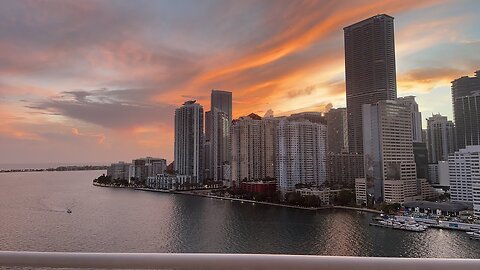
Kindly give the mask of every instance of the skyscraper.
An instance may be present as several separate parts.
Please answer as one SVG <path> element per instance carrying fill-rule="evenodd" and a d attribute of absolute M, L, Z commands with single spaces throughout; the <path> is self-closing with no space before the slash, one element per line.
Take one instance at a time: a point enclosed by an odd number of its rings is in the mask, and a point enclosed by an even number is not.
<path fill-rule="evenodd" d="M 326 119 L 328 132 L 327 133 L 328 138 L 327 141 L 327 148 L 328 152 L 333 153 L 343 153 L 348 152 L 348 137 L 347 112 L 346 108 L 339 108 L 335 109 L 332 109 L 326 113 Z"/>
<path fill-rule="evenodd" d="M 205 123 L 204 144 L 204 178 L 205 180 L 209 180 L 213 179 L 212 173 L 211 171 L 212 163 L 212 159 L 211 155 L 212 155 L 211 141 L 212 117 L 212 113 L 211 111 L 207 111 L 206 113 L 205 111 Z"/>
<path fill-rule="evenodd" d="M 428 157 L 429 163 L 437 163 L 440 161 L 447 161 L 450 154 L 454 153 L 456 149 L 455 144 L 455 130 L 453 122 L 448 120 L 446 116 L 443 116 L 439 114 L 435 114 L 427 119 L 427 141 Z"/>
<path fill-rule="evenodd" d="M 451 86 L 452 96 L 453 110 L 456 129 L 457 147 L 459 149 L 465 148 L 465 146 L 472 145 L 480 145 L 480 109 L 477 102 L 480 100 L 480 97 L 476 98 L 480 93 L 480 70 L 477 70 L 474 77 L 464 76 L 453 81 Z"/>
<path fill-rule="evenodd" d="M 205 166 L 205 173 L 206 177 L 214 181 L 221 181 L 224 179 L 223 166 L 231 163 L 230 134 L 232 119 L 232 93 L 227 91 L 217 90 L 212 90 L 211 95 L 211 110 L 206 113 L 206 146 L 205 151 L 208 152 L 206 159 L 208 162 Z"/>
<path fill-rule="evenodd" d="M 232 180 L 238 186 L 243 180 L 252 181 L 264 180 L 267 178 L 275 178 L 276 152 L 276 133 L 279 120 L 275 118 L 271 117 L 262 118 L 255 114 L 250 114 L 249 116 L 241 117 L 232 124 Z"/>
<path fill-rule="evenodd" d="M 232 118 L 232 92 L 220 90 L 212 90 L 211 93 L 211 109 L 213 112 L 213 108 L 217 108 L 218 110 L 222 111 L 227 114 L 228 118 L 228 121 L 231 126 Z"/>
<path fill-rule="evenodd" d="M 416 171 L 416 167 L 413 150 L 412 133 L 412 124 L 410 108 L 401 100 L 385 100 L 372 105 L 366 104 L 363 105 L 363 124 L 365 164 L 365 176 L 369 193 L 373 194 L 376 201 L 397 202 L 402 203 L 410 197 L 418 196 Z"/>
<path fill-rule="evenodd" d="M 404 103 L 409 109 L 411 114 L 412 122 L 412 141 L 415 143 L 419 143 L 423 142 L 422 137 L 422 118 L 421 113 L 419 110 L 418 104 L 415 99 L 415 96 L 404 96 L 406 97 L 401 97 L 397 99 L 399 101 Z"/>
<path fill-rule="evenodd" d="M 374 104 L 381 100 L 395 99 L 397 95 L 396 84 L 395 52 L 394 37 L 394 18 L 388 15 L 382 14 L 367 19 L 344 28 L 345 54 L 346 92 L 347 107 L 348 137 L 349 151 L 353 153 L 363 153 L 362 118 L 362 104 Z"/>
<path fill-rule="evenodd" d="M 228 117 L 226 113 L 214 107 L 211 112 L 211 120 L 210 141 L 209 139 L 210 147 L 210 156 L 209 154 L 210 162 L 210 175 L 213 181 L 223 181 L 223 165 L 230 162 L 230 127 Z"/>
<path fill-rule="evenodd" d="M 296 184 L 310 184 L 318 186 L 322 184 L 326 181 L 326 143 L 327 129 L 325 125 L 317 123 L 313 123 L 307 120 L 291 121 L 284 119 L 279 122 L 277 130 L 277 167 L 276 174 L 278 190 L 283 193 L 293 191 Z"/>
<path fill-rule="evenodd" d="M 182 107 L 175 109 L 175 147 L 174 145 L 175 170 L 181 175 L 192 176 L 192 181 L 198 184 L 202 183 L 204 174 L 203 165 L 203 143 L 204 145 L 203 128 L 204 120 L 203 107 L 194 100 L 185 102 Z"/>

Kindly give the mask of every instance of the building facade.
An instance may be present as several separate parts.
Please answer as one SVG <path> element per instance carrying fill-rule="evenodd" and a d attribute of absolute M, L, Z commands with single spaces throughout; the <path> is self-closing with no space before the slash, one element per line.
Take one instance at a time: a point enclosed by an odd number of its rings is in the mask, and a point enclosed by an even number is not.
<path fill-rule="evenodd" d="M 417 178 L 429 179 L 428 178 L 428 152 L 427 148 L 426 143 L 418 142 L 413 142 L 413 146 L 414 158 L 416 166 L 416 170 Z"/>
<path fill-rule="evenodd" d="M 205 173 L 207 179 L 215 181 L 221 181 L 225 180 L 224 177 L 223 165 L 231 163 L 231 134 L 230 136 L 232 120 L 232 92 L 220 90 L 211 90 L 211 110 L 206 113 L 206 122 L 205 137 L 206 143 L 205 150 L 206 154 Z"/>
<path fill-rule="evenodd" d="M 307 184 L 315 186 L 321 186 L 326 180 L 326 149 L 327 129 L 326 125 L 311 122 L 307 120 L 299 121 L 290 121 L 286 119 L 282 119 L 278 124 L 277 133 L 277 145 L 276 149 L 277 155 L 277 167 L 276 174 L 278 190 L 283 193 L 294 191 L 297 184 Z"/>
<path fill-rule="evenodd" d="M 258 181 L 270 178 L 275 178 L 276 160 L 276 153 L 277 127 L 279 120 L 272 117 L 268 117 L 262 118 L 255 114 L 250 114 L 249 116 L 241 117 L 233 122 L 232 131 L 232 142 L 231 146 L 232 150 L 231 179 L 237 186 L 244 181 Z"/>
<path fill-rule="evenodd" d="M 327 151 L 330 153 L 343 153 L 348 152 L 348 131 L 347 116 L 347 112 L 346 108 L 335 108 L 337 109 L 332 109 L 325 114 L 326 121 L 327 125 Z"/>
<path fill-rule="evenodd" d="M 211 112 L 215 108 L 220 111 L 222 111 L 227 115 L 228 119 L 228 123 L 232 124 L 232 92 L 228 91 L 220 90 L 212 90 L 211 93 Z"/>
<path fill-rule="evenodd" d="M 454 102 L 455 106 L 455 115 L 457 138 L 457 142 L 459 147 L 463 147 L 471 145 L 480 145 L 480 89 L 469 96 L 464 96 L 456 98 Z"/>
<path fill-rule="evenodd" d="M 403 97 L 399 97 L 398 100 L 399 102 L 403 102 L 404 105 L 409 108 L 411 114 L 412 130 L 412 141 L 415 143 L 421 143 L 423 142 L 422 135 L 422 117 L 418 104 L 415 99 L 415 96 L 407 96 Z"/>
<path fill-rule="evenodd" d="M 170 190 L 185 190 L 191 188 L 193 179 L 192 176 L 181 175 L 159 174 L 155 175 L 157 176 L 151 176 L 147 178 L 146 182 L 146 186 L 153 189 Z"/>
<path fill-rule="evenodd" d="M 456 127 L 457 149 L 462 149 L 469 145 L 480 145 L 479 131 L 480 126 L 479 120 L 480 118 L 478 114 L 479 113 L 477 108 L 479 99 L 475 97 L 469 98 L 463 98 L 474 95 L 480 91 L 480 70 L 478 70 L 473 77 L 464 76 L 453 81 L 451 86 L 453 109 L 454 118 Z"/>
<path fill-rule="evenodd" d="M 129 181 L 133 179 L 143 182 L 149 177 L 154 176 L 160 173 L 164 173 L 166 169 L 166 160 L 161 158 L 147 157 L 143 158 L 133 159 L 129 169 L 129 178 L 128 176 Z"/>
<path fill-rule="evenodd" d="M 374 104 L 381 100 L 386 100 L 395 99 L 397 95 L 395 59 L 394 30 L 394 18 L 388 15 L 382 14 L 367 19 L 344 28 L 345 56 L 346 92 L 348 132 L 348 141 L 349 151 L 353 153 L 363 153 L 364 149 L 363 145 L 362 108 L 362 104 Z"/>
<path fill-rule="evenodd" d="M 363 155 L 355 153 L 336 153 L 329 152 L 327 155 L 326 167 L 327 171 L 327 181 L 330 186 L 347 187 L 353 188 L 355 184 L 355 179 L 364 177 L 364 172 Z"/>
<path fill-rule="evenodd" d="M 129 178 L 129 169 L 131 164 L 129 163 L 121 162 L 121 161 L 117 163 L 112 163 L 107 169 L 107 176 L 111 176 L 111 179 L 128 180 Z"/>
<path fill-rule="evenodd" d="M 212 181 L 223 181 L 224 176 L 223 171 L 223 164 L 230 164 L 230 127 L 228 115 L 222 111 L 221 111 L 216 108 L 212 108 L 211 115 L 211 125 L 209 145 L 210 146 L 208 150 L 210 151 L 209 158 L 209 171 Z"/>
<path fill-rule="evenodd" d="M 448 160 L 448 156 L 456 151 L 455 128 L 453 122 L 448 120 L 446 116 L 443 116 L 439 114 L 435 114 L 427 119 L 427 142 L 428 156 L 429 163 L 437 163 L 440 161 L 444 161 Z"/>
<path fill-rule="evenodd" d="M 449 174 L 450 182 L 451 202 L 464 202 L 473 203 L 475 215 L 480 216 L 480 145 L 476 145 L 474 146 L 469 146 L 456 152 L 449 157 Z"/>
<path fill-rule="evenodd" d="M 196 183 L 202 183 L 204 174 L 204 165 L 203 160 L 204 156 L 203 149 L 204 140 L 203 127 L 204 120 L 203 107 L 195 101 L 187 101 L 179 108 L 175 109 L 175 147 L 174 145 L 175 170 L 181 175 L 192 176 L 193 182 Z"/>
<path fill-rule="evenodd" d="M 411 114 L 410 109 L 402 100 L 385 100 L 371 105 L 363 104 L 363 115 L 364 153 L 365 175 L 368 192 L 374 196 L 375 201 L 397 202 L 402 203 L 408 197 L 418 196 L 417 185 L 416 167 L 413 150 Z"/>
<path fill-rule="evenodd" d="M 449 171 L 449 165 L 448 161 L 439 161 L 438 163 L 434 164 L 429 164 L 428 167 L 428 179 L 431 184 L 435 186 L 448 187 L 450 186 Z"/>
<path fill-rule="evenodd" d="M 276 185 L 275 181 L 265 181 L 267 182 L 261 181 L 256 181 L 254 182 L 242 182 L 240 186 L 241 189 L 248 192 L 259 193 L 275 193 L 276 189 Z"/>
<path fill-rule="evenodd" d="M 321 205 L 330 205 L 332 197 L 331 191 L 330 188 L 319 189 L 317 188 L 302 188 L 294 190 L 302 196 L 314 196 L 318 197 L 321 203 Z"/>

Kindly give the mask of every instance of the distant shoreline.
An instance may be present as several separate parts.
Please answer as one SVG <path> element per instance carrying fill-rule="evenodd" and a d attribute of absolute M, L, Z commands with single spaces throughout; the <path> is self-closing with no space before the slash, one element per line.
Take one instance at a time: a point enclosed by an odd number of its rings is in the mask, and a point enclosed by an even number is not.
<path fill-rule="evenodd" d="M 332 209 L 339 209 L 357 211 L 379 214 L 383 212 L 377 210 L 365 208 L 360 208 L 344 206 L 340 206 L 332 205 L 320 207 L 306 207 L 291 205 L 275 203 L 267 202 L 236 198 L 219 196 L 204 194 L 199 193 L 194 190 L 186 191 L 175 191 L 155 189 L 145 188 L 119 187 L 114 186 L 102 185 L 97 183 L 93 183 L 94 186 L 104 187 L 121 188 L 126 188 L 143 191 L 151 192 L 155 192 L 186 195 L 222 200 L 226 200 L 244 203 L 258 204 L 272 206 L 304 210 L 312 211 L 316 211 Z"/>
<path fill-rule="evenodd" d="M 107 170 L 108 166 L 86 165 L 84 166 L 61 166 L 54 168 L 45 168 L 39 169 L 35 168 L 35 169 L 30 168 L 14 169 L 4 169 L 0 170 L 0 173 L 7 173 L 28 172 L 43 172 L 48 171 L 46 172 L 59 171 L 88 171 L 103 170 Z"/>

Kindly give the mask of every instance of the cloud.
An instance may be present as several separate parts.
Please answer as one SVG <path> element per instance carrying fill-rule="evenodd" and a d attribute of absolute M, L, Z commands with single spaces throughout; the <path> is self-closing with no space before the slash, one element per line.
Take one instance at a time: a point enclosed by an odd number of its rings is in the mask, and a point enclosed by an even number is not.
<path fill-rule="evenodd" d="M 287 111 L 285 111 L 278 113 L 278 115 L 283 116 L 288 116 L 292 114 L 304 112 L 322 112 L 324 113 L 329 111 L 333 106 L 331 103 L 317 103 L 315 104 L 310 106 L 298 108 L 298 109 Z"/>
<path fill-rule="evenodd" d="M 302 96 L 309 95 L 314 91 L 316 90 L 316 86 L 312 85 L 310 86 L 308 86 L 305 88 L 304 89 L 292 90 L 288 92 L 288 97 L 290 98 L 294 98 L 298 96 Z"/>
<path fill-rule="evenodd" d="M 38 111 L 59 114 L 65 117 L 76 119 L 103 127 L 114 129 L 128 129 L 134 126 L 149 124 L 153 125 L 155 124 L 170 125 L 173 121 L 173 115 L 174 107 L 166 104 L 158 104 L 137 102 L 121 99 L 125 96 L 133 96 L 136 94 L 142 96 L 142 89 L 118 90 L 111 90 L 104 89 L 92 91 L 67 91 L 63 92 L 58 96 L 45 100 L 38 101 L 26 106 L 35 112 Z"/>
<path fill-rule="evenodd" d="M 0 126 L 0 134 L 8 134 L 9 142 L 21 141 L 35 151 L 49 151 L 32 145 L 36 136 L 47 146 L 54 148 L 54 140 L 70 151 L 86 157 L 92 153 L 105 159 L 111 158 L 105 152 L 125 157 L 150 152 L 172 157 L 174 109 L 186 99 L 196 99 L 208 110 L 210 89 L 224 89 L 233 91 L 234 117 L 270 108 L 280 115 L 306 110 L 325 111 L 332 103 L 336 107 L 345 105 L 343 42 L 343 27 L 376 14 L 385 13 L 395 16 L 399 92 L 428 92 L 441 86 L 448 86 L 452 77 L 469 74 L 478 69 L 479 33 L 474 27 L 478 22 L 478 3 L 472 1 L 462 5 L 446 1 L 306 1 L 209 1 L 200 3 L 188 0 L 167 2 L 157 1 L 87 1 L 7 1 L 0 10 L 0 106 L 8 106 L 9 120 Z M 54 152 L 63 157 L 69 154 L 58 147 Z M 133 146 L 115 147 L 126 140 Z M 102 145 L 98 144 L 101 134 L 105 137 Z M 76 143 L 86 149 L 68 146 Z"/>
<path fill-rule="evenodd" d="M 73 135 L 83 137 L 91 137 L 96 139 L 99 145 L 104 143 L 106 138 L 104 134 L 98 134 L 86 133 L 82 133 L 76 128 L 72 128 L 71 131 Z"/>

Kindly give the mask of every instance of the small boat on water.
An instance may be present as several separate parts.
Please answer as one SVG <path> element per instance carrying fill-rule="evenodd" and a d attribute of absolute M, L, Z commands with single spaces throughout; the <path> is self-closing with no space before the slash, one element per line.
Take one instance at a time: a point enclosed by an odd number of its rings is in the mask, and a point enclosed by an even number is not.
<path fill-rule="evenodd" d="M 476 231 L 473 231 L 467 232 L 467 235 L 469 235 L 469 238 L 472 239 L 476 240 L 480 240 L 480 230 Z"/>
<path fill-rule="evenodd" d="M 67 209 L 67 213 L 70 213 L 68 214 L 72 213 L 71 209 Z"/>

